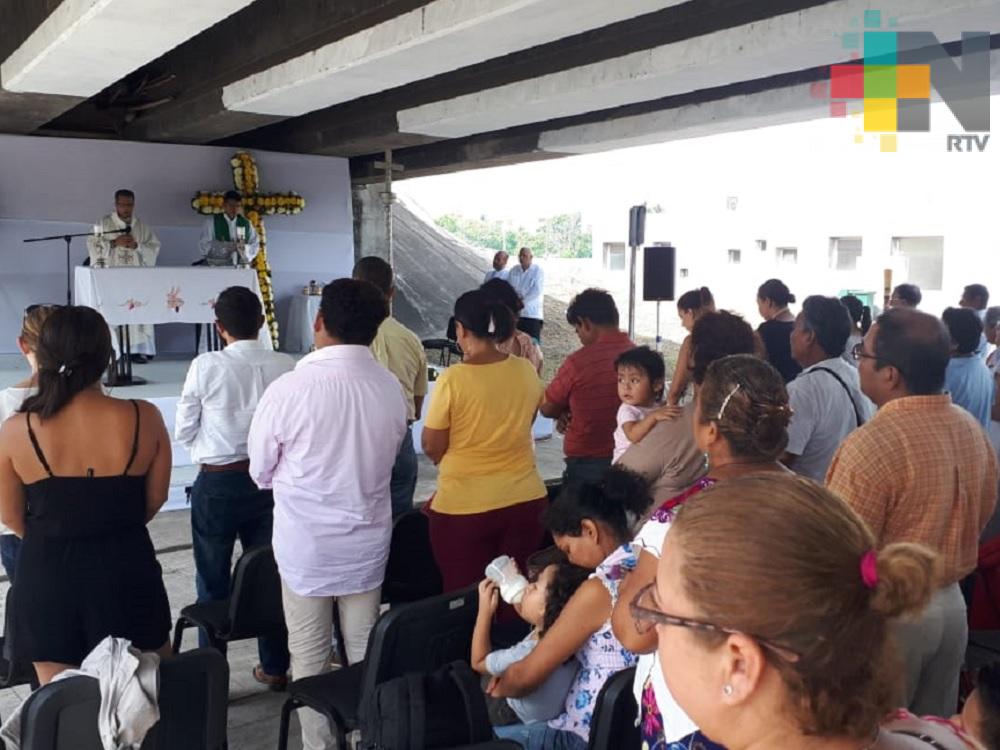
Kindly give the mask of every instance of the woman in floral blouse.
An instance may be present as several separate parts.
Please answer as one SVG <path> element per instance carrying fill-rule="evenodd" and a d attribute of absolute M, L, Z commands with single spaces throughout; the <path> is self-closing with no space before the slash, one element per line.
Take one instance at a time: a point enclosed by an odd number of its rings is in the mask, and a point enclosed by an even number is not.
<path fill-rule="evenodd" d="M 663 542 L 678 510 L 704 490 L 722 480 L 764 472 L 789 473 L 778 461 L 785 448 L 790 414 L 787 394 L 782 377 L 771 365 L 751 355 L 733 355 L 715 361 L 708 366 L 703 381 L 697 389 L 694 416 L 694 435 L 699 448 L 707 456 L 708 474 L 683 493 L 661 505 L 642 528 L 634 541 L 639 557 L 637 568 L 625 581 L 613 616 L 614 632 L 624 645 L 641 655 L 636 670 L 635 691 L 640 709 L 643 750 L 712 749 L 718 747 L 697 733 L 697 727 L 678 706 L 667 688 L 653 652 L 656 646 L 656 631 L 638 632 L 629 609 L 630 602 L 637 592 L 653 581 Z"/>
<path fill-rule="evenodd" d="M 644 515 L 652 501 L 642 478 L 620 468 L 611 468 L 601 483 L 567 487 L 543 515 L 543 522 L 571 563 L 594 570 L 592 577 L 580 587 L 533 651 L 526 658 L 510 667 L 490 684 L 489 692 L 496 697 L 522 696 L 534 690 L 558 667 L 574 656 L 580 662 L 580 668 L 567 696 L 564 713 L 550 721 L 496 728 L 499 737 L 516 740 L 527 750 L 586 750 L 597 696 L 610 675 L 635 664 L 635 656 L 622 646 L 612 632 L 610 618 L 622 579 L 635 566 L 636 560 L 632 546 L 626 543 L 633 535 L 637 520 Z"/>

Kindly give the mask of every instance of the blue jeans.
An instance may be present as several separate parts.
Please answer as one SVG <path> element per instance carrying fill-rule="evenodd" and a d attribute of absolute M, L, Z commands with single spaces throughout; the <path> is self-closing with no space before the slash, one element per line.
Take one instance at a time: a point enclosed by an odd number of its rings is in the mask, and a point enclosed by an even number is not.
<path fill-rule="evenodd" d="M 536 722 L 528 724 L 517 724 L 493 728 L 495 733 L 500 739 L 509 739 L 517 742 L 526 750 L 587 750 L 588 744 L 575 733 L 565 730 L 557 730 L 550 727 L 544 722 Z"/>
<path fill-rule="evenodd" d="M 0 536 L 0 561 L 7 575 L 10 584 L 13 585 L 15 580 L 17 562 L 21 546 L 21 539 L 13 533 L 7 533 Z"/>
<path fill-rule="evenodd" d="M 244 550 L 271 543 L 273 520 L 273 497 L 270 491 L 260 491 L 246 472 L 228 471 L 224 472 L 200 472 L 193 486 L 191 496 L 191 516 L 198 602 L 225 600 L 230 597 L 232 555 L 237 537 Z M 272 676 L 284 676 L 289 668 L 289 653 L 286 638 L 269 637 L 258 639 L 259 656 L 264 672 Z M 203 647 L 210 645 L 206 633 L 199 631 L 199 644 Z"/>
<path fill-rule="evenodd" d="M 603 458 L 567 457 L 565 459 L 566 466 L 563 475 L 564 485 L 572 482 L 579 483 L 593 483 L 600 482 L 611 465 L 611 457 Z"/>
<path fill-rule="evenodd" d="M 394 518 L 405 512 L 413 509 L 413 500 L 417 482 L 418 464 L 417 456 L 413 444 L 412 427 L 408 426 L 393 466 L 390 485 L 392 516 Z"/>

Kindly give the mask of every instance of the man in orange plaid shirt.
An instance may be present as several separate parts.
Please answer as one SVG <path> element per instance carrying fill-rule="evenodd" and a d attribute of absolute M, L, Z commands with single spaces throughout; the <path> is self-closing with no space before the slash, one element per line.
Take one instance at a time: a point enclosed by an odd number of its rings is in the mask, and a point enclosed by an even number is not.
<path fill-rule="evenodd" d="M 847 437 L 835 456 L 826 477 L 829 488 L 847 501 L 870 526 L 880 547 L 896 542 L 921 543 L 940 553 L 940 587 L 920 620 L 898 624 L 897 637 L 905 665 L 907 706 L 918 715 L 950 716 L 956 711 L 960 670 L 968 637 L 965 603 L 957 583 L 976 568 L 979 535 L 995 509 L 1000 471 L 995 453 L 981 425 L 943 393 L 951 337 L 940 320 L 915 310 L 894 309 L 881 316 L 855 350 L 862 390 L 880 409 L 872 420 Z"/>

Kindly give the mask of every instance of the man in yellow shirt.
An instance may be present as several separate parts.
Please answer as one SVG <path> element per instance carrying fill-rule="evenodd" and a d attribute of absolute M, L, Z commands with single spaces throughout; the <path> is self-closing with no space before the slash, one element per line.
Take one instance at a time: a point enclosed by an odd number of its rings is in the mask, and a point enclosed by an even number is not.
<path fill-rule="evenodd" d="M 413 498 L 417 481 L 418 465 L 412 438 L 412 424 L 421 417 L 423 402 L 428 390 L 428 371 L 425 351 L 419 338 L 390 315 L 381 325 L 370 348 L 376 360 L 396 376 L 403 390 L 408 410 L 408 427 L 394 465 L 391 480 L 392 515 L 395 517 L 413 508 Z M 371 282 L 390 302 L 395 292 L 393 270 L 386 261 L 373 255 L 358 260 L 353 270 L 353 279 Z"/>

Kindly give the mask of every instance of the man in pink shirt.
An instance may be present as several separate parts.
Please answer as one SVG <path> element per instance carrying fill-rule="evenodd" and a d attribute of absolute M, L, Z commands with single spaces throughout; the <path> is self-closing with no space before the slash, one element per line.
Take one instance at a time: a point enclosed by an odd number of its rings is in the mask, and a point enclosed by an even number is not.
<path fill-rule="evenodd" d="M 263 394 L 251 425 L 248 443 L 251 476 L 260 488 L 274 490 L 273 548 L 281 577 L 293 679 L 299 679 L 329 671 L 334 602 L 338 607 L 347 654 L 351 664 L 363 660 L 369 633 L 377 617 L 391 534 L 390 479 L 395 458 L 407 426 L 407 408 L 398 379 L 374 360 L 369 347 L 388 312 L 384 294 L 367 282 L 341 278 L 324 287 L 320 310 L 314 325 L 316 350 L 299 361 L 294 371 L 279 377 Z M 335 746 L 325 718 L 311 710 L 300 711 L 304 749 L 326 750 Z"/>

